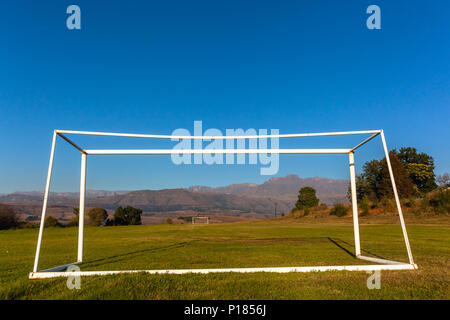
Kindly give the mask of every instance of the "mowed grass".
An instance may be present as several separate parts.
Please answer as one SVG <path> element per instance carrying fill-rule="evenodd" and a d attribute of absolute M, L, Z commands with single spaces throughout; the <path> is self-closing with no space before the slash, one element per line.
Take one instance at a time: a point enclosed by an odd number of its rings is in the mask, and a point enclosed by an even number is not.
<path fill-rule="evenodd" d="M 382 271 L 381 276 L 381 289 L 369 290 L 366 285 L 369 274 L 362 272 L 264 273 L 226 273 L 170 275 L 130 274 L 96 277 L 82 277 L 80 290 L 68 290 L 65 278 L 37 280 L 28 280 L 27 276 L 32 269 L 37 238 L 37 229 L 0 231 L 0 299 L 449 299 L 450 227 L 446 225 L 439 226 L 409 225 L 408 230 L 415 259 L 420 269 L 415 271 Z M 108 270 L 267 267 L 369 264 L 353 257 L 353 229 L 351 225 L 333 224 L 304 224 L 287 221 L 263 221 L 261 222 L 207 225 L 160 225 L 113 227 L 87 227 L 85 231 L 85 257 L 81 270 Z M 360 228 L 363 254 L 402 261 L 406 261 L 406 251 L 399 225 L 362 225 Z M 76 261 L 77 239 L 77 228 L 49 228 L 44 231 L 44 238 L 39 268 L 43 269 Z"/>

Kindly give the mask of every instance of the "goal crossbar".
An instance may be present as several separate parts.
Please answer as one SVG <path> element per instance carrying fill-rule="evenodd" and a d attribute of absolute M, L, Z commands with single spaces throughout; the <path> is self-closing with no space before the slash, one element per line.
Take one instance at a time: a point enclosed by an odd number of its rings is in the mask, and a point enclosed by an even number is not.
<path fill-rule="evenodd" d="M 164 273 L 178 274 L 189 273 L 234 272 L 297 272 L 338 271 L 409 270 L 418 269 L 414 262 L 397 190 L 383 130 L 350 131 L 342 132 L 311 133 L 264 135 L 224 136 L 184 136 L 162 135 L 119 133 L 62 130 L 54 130 L 45 190 L 44 195 L 40 225 L 33 270 L 29 275 L 29 279 L 75 276 L 108 275 L 122 273 L 130 273 L 143 272 L 155 274 Z M 131 270 L 63 272 L 71 265 L 83 264 L 84 225 L 86 192 L 86 175 L 87 155 L 163 155 L 166 154 L 300 154 L 349 154 L 350 183 L 355 251 L 355 257 L 362 260 L 378 263 L 373 265 L 323 266 L 299 267 L 243 268 L 213 269 L 185 269 L 163 270 Z M 392 186 L 408 257 L 408 263 L 365 256 L 361 255 L 358 213 L 356 191 L 356 179 L 354 159 L 354 151 L 373 139 L 380 135 Z M 80 201 L 78 231 L 78 253 L 76 262 L 39 271 L 38 267 L 51 181 L 57 135 L 81 152 Z M 240 139 L 296 138 L 305 137 L 335 136 L 352 135 L 367 135 L 371 135 L 352 148 L 336 149 L 94 149 L 83 149 L 65 135 L 82 135 L 166 139 L 191 139 L 195 140 Z"/>

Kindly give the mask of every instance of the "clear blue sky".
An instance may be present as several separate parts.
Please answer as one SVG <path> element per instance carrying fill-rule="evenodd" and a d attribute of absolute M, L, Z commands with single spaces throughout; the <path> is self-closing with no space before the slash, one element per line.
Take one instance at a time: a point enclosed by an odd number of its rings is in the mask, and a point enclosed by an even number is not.
<path fill-rule="evenodd" d="M 185 1 L 32 1 L 10 0 L 0 2 L 0 193 L 44 188 L 53 129 L 64 129 L 167 134 L 178 128 L 193 129 L 193 120 L 202 120 L 204 128 L 255 128 L 280 129 L 281 133 L 384 129 L 389 148 L 412 146 L 435 157 L 437 175 L 450 170 L 449 125 L 450 111 L 450 54 L 449 1 Z M 262 182 L 270 178 L 259 174 L 259 165 L 174 166 L 168 156 L 148 157 L 102 157 L 88 159 L 88 188 L 116 190 L 172 188 L 200 184 L 213 186 L 244 182 Z M 348 169 L 346 156 L 281 156 L 278 177 L 292 172 L 303 177 L 318 176 L 348 179 Z M 60 139 L 56 151 L 53 191 L 74 191 L 79 189 L 79 154 Z M 82 14 L 82 29 L 71 31 L 66 28 L 66 7 L 71 4 L 79 4 Z M 364 161 L 383 157 L 378 138 L 356 155 L 359 170 Z M 381 7 L 381 30 L 367 30 L 365 10 L 372 3 Z M 122 140 L 93 139 L 76 139 L 80 144 L 92 146 L 124 145 Z M 346 147 L 354 144 L 354 139 L 316 139 L 317 145 Z M 162 145 L 152 141 L 131 140 L 129 145 L 150 147 Z M 296 140 L 298 147 L 311 144 Z M 281 143 L 281 147 L 295 145 L 291 142 Z"/>

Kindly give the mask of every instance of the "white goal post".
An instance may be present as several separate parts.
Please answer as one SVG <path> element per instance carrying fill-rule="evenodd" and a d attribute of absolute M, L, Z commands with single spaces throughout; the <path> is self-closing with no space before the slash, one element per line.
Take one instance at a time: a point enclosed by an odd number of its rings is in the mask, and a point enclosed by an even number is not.
<path fill-rule="evenodd" d="M 318 133 L 230 136 L 184 136 L 162 135 L 115 133 L 60 130 L 54 130 L 47 177 L 42 209 L 41 219 L 33 270 L 29 275 L 30 279 L 76 276 L 103 275 L 126 273 L 144 272 L 153 274 L 164 273 L 180 274 L 187 273 L 234 272 L 294 272 L 335 271 L 343 270 L 352 271 L 399 270 L 412 270 L 418 268 L 414 262 L 392 169 L 387 146 L 383 130 L 376 130 Z M 355 256 L 359 259 L 377 263 L 373 265 L 321 266 L 301 267 L 272 267 L 250 268 L 206 269 L 143 270 L 93 271 L 65 272 L 68 266 L 83 263 L 84 224 L 85 212 L 86 184 L 86 168 L 88 155 L 137 155 L 200 154 L 214 154 L 347 154 L 349 158 L 350 184 L 354 232 Z M 356 181 L 354 153 L 358 148 L 380 135 L 389 172 L 409 262 L 401 262 L 370 257 L 361 255 L 356 188 Z M 56 142 L 58 136 L 65 140 L 81 153 L 80 203 L 79 209 L 78 244 L 78 253 L 76 262 L 44 270 L 38 270 L 39 259 L 50 187 Z M 356 135 L 371 135 L 352 148 L 336 149 L 144 149 L 140 150 L 132 149 L 114 149 L 100 150 L 82 149 L 65 135 L 82 135 L 166 139 L 189 139 L 198 140 L 233 139 L 257 139 L 280 138 Z"/>

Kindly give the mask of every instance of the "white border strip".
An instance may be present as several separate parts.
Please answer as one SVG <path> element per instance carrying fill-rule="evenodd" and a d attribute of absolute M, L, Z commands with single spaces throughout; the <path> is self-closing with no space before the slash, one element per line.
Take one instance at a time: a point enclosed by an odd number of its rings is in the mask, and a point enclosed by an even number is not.
<path fill-rule="evenodd" d="M 75 276 L 104 276 L 108 275 L 137 273 L 160 274 L 181 274 L 196 273 L 200 274 L 232 272 L 241 273 L 264 272 L 284 273 L 295 272 L 313 272 L 336 271 L 364 271 L 387 270 L 413 270 L 417 269 L 417 265 L 401 263 L 399 264 L 373 265 L 360 265 L 338 266 L 326 266 L 304 267 L 295 267 L 251 268 L 240 268 L 218 269 L 185 269 L 163 270 L 132 270 L 110 271 L 91 271 L 69 272 L 31 272 L 29 275 L 29 279 L 38 279 Z"/>

